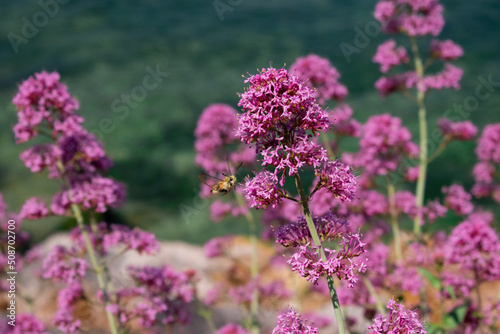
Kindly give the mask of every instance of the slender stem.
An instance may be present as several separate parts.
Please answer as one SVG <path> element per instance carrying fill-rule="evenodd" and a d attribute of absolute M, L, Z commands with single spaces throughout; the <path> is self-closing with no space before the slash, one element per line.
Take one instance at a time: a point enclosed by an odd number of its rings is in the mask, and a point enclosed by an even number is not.
<path fill-rule="evenodd" d="M 110 328 L 111 334 L 118 334 L 118 333 L 114 318 L 111 312 L 106 309 L 109 304 L 109 298 L 106 283 L 103 275 L 104 271 L 100 264 L 98 260 L 94 249 L 84 222 L 81 210 L 79 206 L 73 203 L 71 205 L 71 209 L 76 220 L 78 226 L 82 233 L 92 266 L 97 278 L 99 288 L 102 292 L 105 306 L 105 311 L 108 321 Z M 61 174 L 61 182 L 69 188 L 67 180 L 64 178 L 65 168 L 61 160 L 58 160 L 57 163 L 58 168 Z M 72 196 L 68 190 L 68 196 L 71 202 Z"/>
<path fill-rule="evenodd" d="M 419 173 L 416 190 L 416 205 L 418 210 L 422 209 L 424 198 L 426 177 L 427 171 L 427 132 L 426 109 L 424 104 L 425 92 L 422 87 L 420 87 L 424 74 L 424 68 L 419 53 L 417 41 L 414 37 L 410 37 L 411 41 L 413 56 L 414 56 L 415 68 L 418 77 L 417 92 L 417 103 L 419 107 L 418 116 L 419 114 L 420 149 L 419 168 Z M 421 232 L 422 219 L 421 215 L 417 215 L 414 220 L 413 230 L 416 236 L 419 236 Z"/>
<path fill-rule="evenodd" d="M 363 276 L 363 281 L 368 291 L 373 298 L 374 298 L 376 306 L 378 313 L 383 314 L 381 315 L 386 315 L 386 310 L 381 301 L 380 300 L 379 296 L 376 291 L 373 285 L 369 279 L 370 278 L 364 277 Z"/>
<path fill-rule="evenodd" d="M 206 322 L 209 328 L 212 333 L 215 333 L 217 330 L 212 317 L 212 313 L 210 309 L 205 307 L 203 304 L 198 312 L 198 313 Z"/>
<path fill-rule="evenodd" d="M 79 206 L 73 203 L 71 206 L 72 211 L 76 219 L 78 225 L 83 235 L 84 239 L 91 263 L 96 274 L 97 279 L 99 288 L 102 289 L 105 306 L 108 306 L 109 302 L 109 298 L 106 285 L 104 278 L 104 272 L 103 268 L 99 264 L 99 262 L 97 258 L 92 244 L 87 230 L 84 223 L 81 211 Z M 118 333 L 114 318 L 110 311 L 106 310 L 105 309 L 106 314 L 110 328 L 112 334 L 118 334 Z"/>
<path fill-rule="evenodd" d="M 437 149 L 427 158 L 427 164 L 428 164 L 438 157 L 443 151 L 446 147 L 450 141 L 450 137 L 446 136 L 441 142 Z"/>
<path fill-rule="evenodd" d="M 300 196 L 304 215 L 312 238 L 315 245 L 320 247 L 321 256 L 324 262 L 326 260 L 326 256 L 324 250 L 321 246 L 321 241 L 318 234 L 313 221 L 312 216 L 309 209 L 307 198 L 304 191 L 301 181 L 300 176 L 297 174 L 294 175 L 296 186 Z M 333 277 L 331 276 L 327 276 L 327 281 L 334 310 L 335 316 L 337 323 L 339 334 L 344 334 L 346 333 L 343 315 L 342 316 L 342 312 L 335 287 Z"/>
<path fill-rule="evenodd" d="M 252 279 L 257 280 L 258 274 L 258 250 L 257 235 L 255 219 L 249 210 L 245 215 L 245 216 L 249 224 L 250 230 L 251 252 L 251 275 Z M 259 300 L 258 289 L 253 289 L 251 297 L 250 313 L 251 327 L 251 334 L 259 334 L 260 332 L 258 318 L 259 304 Z M 237 201 L 240 206 L 246 206 L 245 201 L 241 194 L 235 193 Z"/>
<path fill-rule="evenodd" d="M 397 262 L 401 262 L 402 258 L 402 244 L 400 235 L 400 231 L 397 218 L 397 214 L 395 206 L 395 191 L 394 187 L 392 183 L 388 182 L 387 187 L 388 197 L 389 203 L 390 219 L 393 233 L 394 237 L 395 250 Z"/>

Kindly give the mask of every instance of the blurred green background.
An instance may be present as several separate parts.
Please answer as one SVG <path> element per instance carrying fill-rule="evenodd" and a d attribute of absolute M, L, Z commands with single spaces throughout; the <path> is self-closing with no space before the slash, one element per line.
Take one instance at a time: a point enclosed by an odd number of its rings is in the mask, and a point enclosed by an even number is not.
<path fill-rule="evenodd" d="M 218 2 L 229 4 L 229 10 L 219 15 L 211 0 L 171 1 L 69 1 L 65 4 L 44 0 L 40 3 L 58 3 L 57 13 L 44 22 L 43 9 L 38 1 L 0 1 L 0 108 L 0 189 L 11 210 L 18 210 L 28 196 L 39 196 L 49 199 L 58 189 L 57 182 L 29 172 L 17 157 L 26 145 L 16 146 L 11 128 L 17 120 L 11 101 L 19 83 L 35 72 L 43 70 L 59 72 L 70 91 L 79 100 L 86 127 L 102 136 L 106 150 L 115 163 L 110 175 L 127 184 L 127 203 L 111 213 L 108 219 L 119 220 L 153 231 L 162 239 L 178 239 L 200 243 L 212 236 L 247 230 L 241 222 L 230 220 L 215 225 L 209 221 L 207 206 L 195 211 L 188 222 L 181 217 L 179 206 L 195 207 L 197 199 L 199 169 L 194 165 L 193 132 L 200 113 L 210 103 L 221 102 L 237 106 L 237 95 L 244 87 L 242 75 L 255 72 L 272 61 L 274 66 L 291 65 L 297 57 L 313 53 L 329 58 L 342 75 L 341 81 L 351 90 L 347 102 L 353 107 L 355 117 L 363 122 L 371 115 L 387 112 L 402 118 L 416 136 L 418 111 L 412 102 L 397 94 L 381 101 L 373 85 L 380 75 L 379 68 L 370 61 L 377 46 L 390 37 L 381 33 L 373 37 L 347 61 L 340 48 L 342 42 L 355 46 L 356 29 L 364 30 L 371 20 L 375 2 L 243 0 Z M 500 82 L 499 42 L 500 30 L 500 3 L 496 0 L 476 1 L 444 1 L 446 25 L 439 39 L 450 38 L 464 47 L 465 56 L 455 63 L 465 71 L 461 91 L 448 90 L 433 93 L 428 97 L 429 129 L 435 129 L 435 121 L 443 116 L 445 111 L 474 93 L 480 76 Z M 427 193 L 428 198 L 439 196 L 441 186 L 457 181 L 468 188 L 472 185 L 471 168 L 475 161 L 474 142 L 454 143 L 430 166 Z M 142 84 L 148 66 L 170 74 L 123 118 L 123 113 L 113 112 L 113 102 Z M 487 122 L 499 122 L 500 86 L 470 114 L 470 118 L 481 130 Z M 66 228 L 69 223 L 59 218 L 25 223 L 39 241 L 55 230 Z M 22 35 L 26 20 L 39 25 L 36 32 L 17 46 L 17 54 L 7 36 Z M 115 130 L 103 134 L 98 125 L 103 119 L 109 119 Z M 421 45 L 428 45 L 430 38 L 424 38 Z M 408 41 L 398 40 L 406 46 Z"/>

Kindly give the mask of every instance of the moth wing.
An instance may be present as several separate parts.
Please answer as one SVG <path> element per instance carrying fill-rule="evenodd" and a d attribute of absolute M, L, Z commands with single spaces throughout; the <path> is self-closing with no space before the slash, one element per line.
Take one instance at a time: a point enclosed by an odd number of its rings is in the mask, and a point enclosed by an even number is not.
<path fill-rule="evenodd" d="M 199 173 L 199 177 L 201 181 L 201 182 L 208 186 L 212 188 L 218 183 L 223 180 L 216 177 L 203 173 L 201 173 L 200 175 Z"/>

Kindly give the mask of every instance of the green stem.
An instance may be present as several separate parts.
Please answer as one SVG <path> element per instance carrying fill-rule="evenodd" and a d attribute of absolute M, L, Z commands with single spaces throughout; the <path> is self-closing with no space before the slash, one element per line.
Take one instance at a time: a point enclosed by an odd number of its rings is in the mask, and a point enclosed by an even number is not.
<path fill-rule="evenodd" d="M 249 224 L 250 231 L 251 253 L 251 275 L 252 279 L 256 280 L 258 276 L 258 249 L 256 225 L 255 220 L 252 214 L 248 211 L 245 216 Z M 259 299 L 258 290 L 254 289 L 251 296 L 250 314 L 251 334 L 259 334 L 260 332 L 258 319 L 259 303 Z M 240 206 L 246 206 L 246 203 L 242 195 L 235 192 L 235 194 L 237 201 Z"/>
<path fill-rule="evenodd" d="M 373 298 L 374 298 L 376 306 L 378 313 L 379 313 L 385 316 L 386 314 L 386 310 L 382 303 L 381 302 L 379 296 L 376 291 L 373 285 L 369 279 L 370 278 L 364 277 L 363 276 L 363 281 L 368 291 Z"/>
<path fill-rule="evenodd" d="M 308 204 L 307 198 L 304 191 L 301 181 L 300 176 L 297 174 L 294 175 L 296 186 L 300 196 L 304 215 L 315 246 L 319 246 L 321 254 L 323 261 L 326 261 L 326 256 L 312 218 Z M 327 281 L 333 306 L 339 334 L 345 334 L 346 332 L 342 312 L 335 287 L 333 277 L 331 276 L 327 276 Z"/>
<path fill-rule="evenodd" d="M 426 177 L 427 171 L 427 132 L 426 109 L 424 104 L 425 92 L 422 88 L 417 85 L 417 102 L 419 109 L 418 113 L 419 117 L 420 146 L 419 169 L 419 174 L 416 189 L 416 205 L 418 210 L 422 209 L 424 198 Z M 411 36 L 411 42 L 415 65 L 415 68 L 419 83 L 421 83 L 424 75 L 424 69 L 421 58 L 419 54 L 418 45 L 415 38 Z M 420 236 L 421 232 L 422 219 L 421 215 L 417 215 L 414 220 L 413 230 L 416 236 Z"/>
<path fill-rule="evenodd" d="M 398 264 L 402 259 L 402 244 L 400 235 L 400 231 L 398 223 L 396 210 L 395 205 L 395 190 L 393 184 L 388 182 L 387 187 L 389 204 L 390 218 L 394 239 L 396 257 Z"/>
<path fill-rule="evenodd" d="M 441 142 L 437 149 L 427 158 L 427 164 L 428 164 L 438 157 L 444 150 L 449 142 L 450 142 L 450 137 L 446 136 Z"/>
<path fill-rule="evenodd" d="M 106 285 L 103 274 L 104 274 L 104 269 L 100 266 L 92 244 L 87 230 L 84 223 L 82 214 L 79 206 L 73 203 L 71 206 L 72 211 L 76 219 L 78 226 L 82 232 L 91 263 L 96 274 L 99 287 L 103 293 L 103 295 L 105 306 L 109 306 L 109 298 Z M 118 334 L 118 333 L 114 318 L 110 311 L 106 310 L 105 309 L 106 314 L 110 328 L 112 334 Z"/>

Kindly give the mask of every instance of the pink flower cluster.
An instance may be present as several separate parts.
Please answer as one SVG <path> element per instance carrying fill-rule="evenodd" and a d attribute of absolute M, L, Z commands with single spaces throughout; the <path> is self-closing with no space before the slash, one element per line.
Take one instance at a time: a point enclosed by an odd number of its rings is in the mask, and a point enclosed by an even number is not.
<path fill-rule="evenodd" d="M 366 271 L 366 261 L 353 261 L 353 258 L 358 256 L 367 251 L 363 248 L 365 244 L 361 241 L 359 234 L 350 234 L 342 236 L 342 241 L 339 243 L 342 248 L 339 250 L 324 249 L 326 260 L 321 259 L 321 247 L 308 244 L 298 247 L 298 251 L 292 255 L 287 262 L 291 265 L 292 271 L 296 271 L 300 276 L 304 277 L 309 281 L 316 284 L 319 278 L 324 275 L 330 276 L 335 275 L 341 280 L 348 280 L 348 287 L 353 287 L 358 280 L 358 278 L 355 272 L 362 272 Z"/>
<path fill-rule="evenodd" d="M 2 319 L 0 322 L 0 332 L 4 334 L 50 334 L 46 330 L 43 322 L 31 314 L 20 313 L 16 315 L 15 326 L 12 326 Z"/>
<path fill-rule="evenodd" d="M 437 124 L 444 136 L 445 136 L 451 140 L 459 140 L 464 141 L 471 140 L 475 137 L 477 133 L 477 129 L 472 122 L 468 121 L 458 122 L 452 122 L 445 118 L 443 118 L 438 120 Z"/>
<path fill-rule="evenodd" d="M 460 215 L 466 215 L 470 214 L 474 210 L 474 206 L 471 201 L 472 197 L 461 185 L 454 184 L 449 187 L 443 187 L 442 192 L 447 195 L 444 200 L 445 206 L 452 210 Z"/>
<path fill-rule="evenodd" d="M 215 334 L 249 334 L 249 332 L 240 326 L 236 324 L 227 324 L 216 331 Z"/>
<path fill-rule="evenodd" d="M 73 313 L 75 311 L 76 303 L 79 300 L 85 298 L 83 289 L 80 283 L 76 282 L 70 284 L 63 289 L 59 291 L 57 302 L 58 307 L 58 311 L 57 311 L 53 321 L 60 331 L 61 330 L 64 334 L 77 333 L 81 330 L 81 321 L 74 318 Z"/>
<path fill-rule="evenodd" d="M 253 178 L 247 178 L 244 187 L 243 192 L 246 198 L 250 203 L 251 208 L 255 207 L 258 209 L 262 208 L 265 209 L 269 206 L 274 207 L 279 204 L 282 198 L 286 196 L 284 191 L 278 187 L 278 179 L 276 175 L 268 171 L 264 170 L 255 175 Z"/>
<path fill-rule="evenodd" d="M 463 56 L 463 49 L 458 45 L 451 40 L 447 40 L 441 41 L 435 39 L 431 41 L 431 53 L 432 57 L 445 61 L 455 60 Z"/>
<path fill-rule="evenodd" d="M 235 109 L 228 105 L 219 103 L 220 104 L 212 104 L 205 108 L 199 118 L 195 132 L 195 148 L 197 153 L 194 161 L 205 170 L 208 174 L 218 174 L 222 172 L 234 172 L 232 171 L 227 171 L 228 161 L 235 165 L 242 163 L 246 165 L 252 165 L 255 160 L 255 150 L 241 143 L 237 149 L 227 156 L 227 147 L 239 141 L 236 132 L 238 124 L 237 113 Z"/>
<path fill-rule="evenodd" d="M 396 48 L 396 42 L 392 39 L 391 39 L 379 45 L 376 53 L 372 60 L 376 63 L 379 63 L 381 67 L 381 72 L 384 73 L 388 72 L 392 68 L 407 62 L 410 60 L 404 47 L 400 46 Z"/>
<path fill-rule="evenodd" d="M 474 166 L 473 175 L 476 182 L 471 192 L 477 197 L 491 197 L 498 203 L 500 203 L 500 183 L 496 179 L 497 169 L 500 164 L 500 123 L 490 124 L 485 127 L 477 143 L 476 152 L 479 162 Z"/>
<path fill-rule="evenodd" d="M 134 319 L 138 319 L 139 324 L 144 328 L 151 328 L 156 325 L 162 326 L 175 323 L 186 324 L 190 315 L 188 309 L 189 303 L 193 301 L 195 292 L 194 287 L 194 272 L 190 271 L 182 272 L 178 272 L 166 265 L 161 267 L 129 267 L 129 274 L 138 287 L 126 288 L 117 291 L 120 303 L 108 305 L 108 310 L 118 317 L 121 323 L 125 324 Z M 129 303 L 134 302 L 135 307 L 131 308 Z"/>
<path fill-rule="evenodd" d="M 461 47 L 450 40 L 441 41 L 434 38 L 431 43 L 428 59 L 423 66 L 416 66 L 415 70 L 400 73 L 387 77 L 381 78 L 374 84 L 383 98 L 394 92 L 407 90 L 415 87 L 423 93 L 429 89 L 460 88 L 459 83 L 463 74 L 462 70 L 450 64 L 449 61 L 456 60 L 464 54 Z M 381 0 L 376 4 L 374 16 L 382 25 L 382 29 L 388 33 L 401 33 L 413 37 L 419 37 L 430 34 L 436 36 L 440 34 L 444 23 L 442 13 L 443 9 L 438 0 L 411 1 L 407 0 Z M 396 47 L 396 42 L 391 38 L 379 46 L 373 60 L 376 63 L 380 64 L 381 71 L 385 73 L 394 67 L 409 62 L 410 59 L 406 50 L 403 46 Z M 433 75 L 427 75 L 419 78 L 416 70 L 423 71 L 433 60 L 440 60 L 445 62 L 443 70 Z M 416 58 L 420 54 L 412 54 Z"/>
<path fill-rule="evenodd" d="M 336 68 L 332 66 L 329 60 L 314 54 L 311 54 L 305 57 L 301 57 L 297 58 L 290 68 L 290 72 L 304 81 L 305 84 L 311 88 L 315 89 L 315 97 L 317 98 L 320 105 L 324 105 L 329 100 L 341 101 L 346 97 L 348 92 L 346 87 L 338 82 L 340 75 Z"/>
<path fill-rule="evenodd" d="M 43 261 L 43 277 L 52 279 L 55 281 L 60 281 L 68 284 L 81 281 L 85 275 L 88 264 L 84 259 L 78 257 L 78 252 L 76 248 L 72 248 L 68 249 L 63 246 L 55 246 L 46 256 Z"/>
<path fill-rule="evenodd" d="M 394 33 L 401 32 L 410 36 L 421 36 L 430 34 L 434 36 L 439 35 L 445 23 L 442 15 L 443 9 L 438 0 L 426 0 L 422 1 L 406 0 L 384 0 L 378 2 L 375 8 L 374 16 L 381 24 L 384 31 L 388 33 Z"/>
<path fill-rule="evenodd" d="M 276 231 L 276 242 L 286 247 L 290 246 L 295 247 L 312 243 L 312 239 L 311 234 L 304 216 L 299 216 L 297 222 L 293 222 L 283 226 Z M 327 213 L 322 216 L 313 216 L 313 222 L 321 242 L 328 240 L 329 241 L 339 238 L 345 233 L 347 232 L 347 228 L 348 222 L 338 218 L 334 215 L 330 213 Z"/>
<path fill-rule="evenodd" d="M 423 334 L 427 333 L 421 320 L 416 312 L 405 308 L 403 304 L 397 303 L 394 299 L 390 299 L 387 305 L 389 312 L 386 316 L 379 314 L 374 318 L 374 324 L 369 327 L 370 331 L 370 334 L 402 333 Z"/>
<path fill-rule="evenodd" d="M 86 209 L 94 209 L 98 212 L 105 212 L 108 206 L 118 206 L 123 200 L 125 195 L 124 186 L 110 178 L 103 177 L 99 174 L 108 170 L 112 164 L 95 136 L 91 134 L 81 126 L 83 119 L 76 112 L 79 106 L 77 101 L 70 96 L 65 85 L 59 82 L 59 73 L 48 73 L 44 71 L 24 81 L 20 86 L 17 95 L 12 99 L 18 113 L 18 122 L 14 127 L 14 132 L 18 143 L 26 142 L 38 136 L 41 131 L 48 135 L 51 142 L 43 144 L 37 144 L 21 153 L 20 158 L 32 172 L 40 172 L 48 168 L 50 178 L 62 178 L 67 181 L 68 187 L 54 196 L 51 209 L 56 214 L 61 215 L 67 212 L 72 203 L 79 205 Z M 27 203 L 24 213 L 32 218 L 41 217 L 48 214 L 39 204 L 32 201 Z"/>
<path fill-rule="evenodd" d="M 18 112 L 18 122 L 13 129 L 18 143 L 23 143 L 37 136 L 44 121 L 54 125 L 51 134 L 54 138 L 58 137 L 62 134 L 71 135 L 75 128 L 80 128 L 80 124 L 84 120 L 74 113 L 79 108 L 79 104 L 77 100 L 71 97 L 65 85 L 59 82 L 60 77 L 57 72 L 50 73 L 43 71 L 26 80 L 20 85 L 18 94 L 14 97 L 13 102 Z"/>
<path fill-rule="evenodd" d="M 318 333 L 318 328 L 312 326 L 305 320 L 301 319 L 301 315 L 295 311 L 292 307 L 288 307 L 279 314 L 277 318 L 277 323 L 275 327 L 272 332 L 272 334 L 314 334 Z"/>
<path fill-rule="evenodd" d="M 243 142 L 255 145 L 257 152 L 263 155 L 262 165 L 271 165 L 275 167 L 275 174 L 284 173 L 279 183 L 283 184 L 287 169 L 290 176 L 295 175 L 304 166 L 319 166 L 322 162 L 327 160 L 326 150 L 310 140 L 321 132 L 326 132 L 330 124 L 328 114 L 316 103 L 314 90 L 305 85 L 299 78 L 289 74 L 287 70 L 283 69 L 268 68 L 262 69 L 260 73 L 252 76 L 244 81 L 250 83 L 249 88 L 242 94 L 238 105 L 242 107 L 244 111 L 240 116 L 238 122 L 238 134 Z"/>
<path fill-rule="evenodd" d="M 448 240 L 445 252 L 445 264 L 459 264 L 462 271 L 462 276 L 465 276 L 466 271 L 475 274 L 470 277 L 482 280 L 493 280 L 500 279 L 500 241 L 496 231 L 489 225 L 493 219 L 492 213 L 474 213 L 458 226 L 454 228 Z"/>
<path fill-rule="evenodd" d="M 330 161 L 323 163 L 319 167 L 315 169 L 315 173 L 318 180 L 315 187 L 315 191 L 323 188 L 332 193 L 334 197 L 342 202 L 349 202 L 354 199 L 358 188 L 358 183 L 356 178 L 353 174 L 350 166 L 344 164 L 338 160 Z"/>
<path fill-rule="evenodd" d="M 411 157 L 415 157 L 418 153 L 418 146 L 411 141 L 412 136 L 409 130 L 401 124 L 401 119 L 387 114 L 382 114 L 369 118 L 364 126 L 360 140 L 360 150 L 355 154 L 344 154 L 344 161 L 356 167 L 364 167 L 366 173 L 373 175 L 385 175 L 396 170 L 404 158 Z"/>

